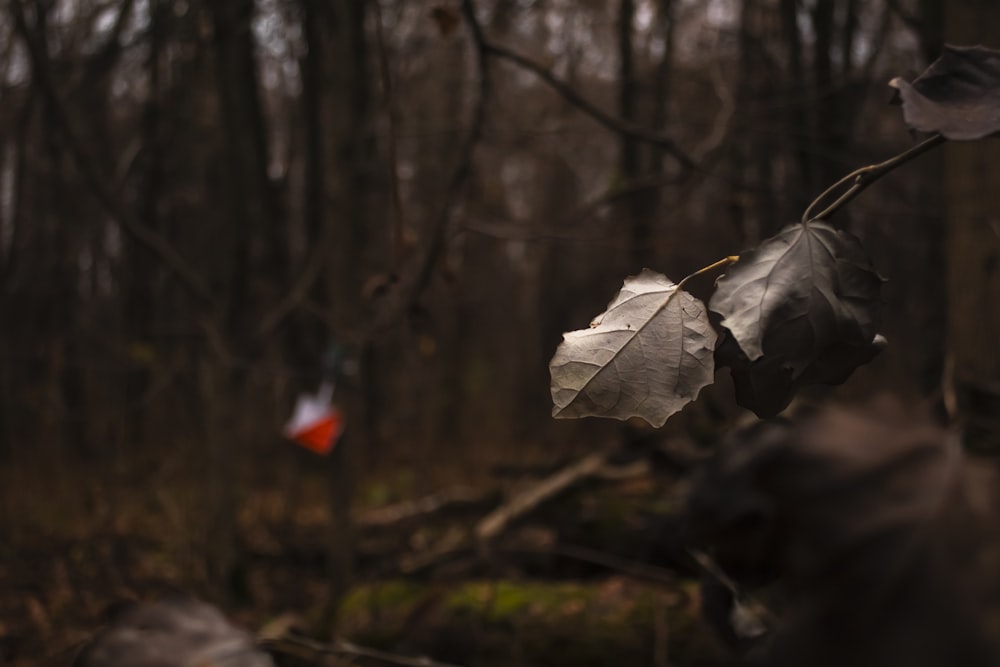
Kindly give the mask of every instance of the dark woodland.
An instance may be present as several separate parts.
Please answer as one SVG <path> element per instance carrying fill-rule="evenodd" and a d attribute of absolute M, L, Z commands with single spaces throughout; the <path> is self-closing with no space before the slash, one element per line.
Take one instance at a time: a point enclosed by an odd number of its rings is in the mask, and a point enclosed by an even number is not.
<path fill-rule="evenodd" d="M 917 78 L 951 43 L 1000 48 L 1000 4 L 980 0 L 0 0 L 0 666 L 205 664 L 494 666 L 507 665 L 993 665 L 1000 660 L 1000 547 L 994 477 L 1000 444 L 1000 166 L 996 138 L 948 142 L 889 173 L 827 222 L 858 237 L 880 277 L 882 351 L 837 386 L 803 387 L 779 420 L 762 420 L 736 404 L 729 368 L 661 429 L 633 420 L 554 420 L 548 365 L 564 332 L 585 327 L 629 277 L 651 268 L 676 280 L 773 238 L 844 174 L 902 153 L 927 136 L 908 126 L 887 82 Z M 298 447 L 284 431 L 297 399 L 330 382 L 347 426 L 328 456 Z M 690 292 L 705 299 L 720 273 L 693 278 Z M 211 651 L 236 645 L 241 662 Z M 127 637 L 140 627 L 143 655 Z M 152 662 L 161 649 L 177 661 Z"/>

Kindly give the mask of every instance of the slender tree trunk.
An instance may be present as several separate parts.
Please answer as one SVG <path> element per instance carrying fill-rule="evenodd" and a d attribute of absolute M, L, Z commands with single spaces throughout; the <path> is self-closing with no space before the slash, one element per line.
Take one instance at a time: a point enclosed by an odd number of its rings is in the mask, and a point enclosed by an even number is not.
<path fill-rule="evenodd" d="M 945 188 L 947 200 L 948 349 L 951 382 L 959 413 L 966 422 L 970 440 L 1000 448 L 1000 344 L 1000 226 L 996 222 L 1000 214 L 1000 158 L 992 141 L 952 142 L 945 146 Z M 989 43 L 997 38 L 997 27 L 1000 23 L 1000 5 L 992 0 L 949 0 L 946 4 L 946 38 L 951 42 L 961 44 Z"/>
<path fill-rule="evenodd" d="M 359 317 L 361 312 L 361 279 L 364 251 L 367 244 L 367 175 L 365 165 L 368 137 L 367 118 L 370 108 L 370 94 L 366 63 L 365 9 L 363 0 L 348 0 L 341 3 L 335 16 L 338 46 L 334 52 L 343 88 L 335 89 L 334 95 L 342 95 L 339 112 L 342 122 L 336 135 L 334 163 L 344 187 L 337 195 L 341 205 L 333 266 L 329 276 L 329 293 L 335 297 L 331 310 L 341 311 L 341 322 Z M 351 511 L 357 476 L 361 469 L 361 454 L 368 445 L 363 405 L 356 394 L 347 399 L 353 423 L 351 429 L 331 457 L 331 528 L 328 572 L 332 618 L 337 621 L 337 611 L 353 580 L 355 564 L 355 539 Z M 336 624 L 330 630 L 336 632 Z"/>
<path fill-rule="evenodd" d="M 663 53 L 657 65 L 652 93 L 652 112 L 651 125 L 655 130 L 666 130 L 671 96 L 671 78 L 673 67 L 675 35 L 674 0 L 659 0 L 654 28 L 656 35 L 663 40 Z M 657 147 L 650 147 L 650 160 L 649 171 L 661 175 L 664 171 L 665 152 Z M 655 195 L 655 202 L 659 203 L 660 197 Z M 661 193 L 660 189 L 654 192 Z"/>
<path fill-rule="evenodd" d="M 618 113 L 621 118 L 635 124 L 639 124 L 639 87 L 635 70 L 633 27 L 635 12 L 635 0 L 620 0 L 618 16 L 619 83 L 618 98 Z M 628 271 L 636 273 L 652 263 L 652 212 L 649 208 L 649 196 L 632 196 L 624 204 L 629 233 L 629 243 L 627 253 Z M 641 146 L 634 138 L 623 135 L 620 139 L 619 157 L 621 181 L 626 184 L 637 182 L 643 173 Z"/>
<path fill-rule="evenodd" d="M 813 102 L 815 109 L 814 140 L 811 148 L 819 154 L 819 173 L 820 183 L 833 183 L 844 169 L 832 157 L 832 153 L 843 148 L 834 144 L 835 130 L 838 119 L 832 51 L 835 39 L 835 10 L 836 0 L 817 0 L 812 10 L 812 24 L 814 36 L 813 49 L 813 65 L 815 88 L 818 94 Z"/>
<path fill-rule="evenodd" d="M 365 255 L 369 239 L 368 203 L 373 144 L 369 120 L 371 104 L 365 0 L 348 0 L 330 4 L 319 0 L 302 0 L 304 27 L 309 53 L 302 65 L 307 139 L 315 145 L 307 150 L 306 227 L 315 238 L 323 238 L 329 265 L 316 292 L 335 321 L 355 329 L 362 320 L 363 304 L 361 298 Z M 374 409 L 362 399 L 370 393 L 373 379 L 370 375 L 373 350 L 366 345 L 358 352 L 360 376 L 347 392 L 343 387 L 337 394 L 338 403 L 347 410 L 348 431 L 330 457 L 330 479 L 331 525 L 328 559 L 329 594 L 327 611 L 331 629 L 335 629 L 339 604 L 352 583 L 355 559 L 351 504 L 363 452 L 372 445 L 368 410 Z M 327 211 L 326 197 L 337 203 L 331 211 Z"/>
<path fill-rule="evenodd" d="M 149 83 L 149 90 L 142 117 L 143 142 L 147 152 L 145 164 L 145 181 L 142 188 L 140 206 L 146 227 L 158 233 L 162 227 L 159 213 L 160 191 L 163 179 L 162 168 L 162 148 L 160 136 L 161 111 L 161 58 L 164 39 L 166 13 L 170 9 L 163 0 L 152 0 L 150 11 L 149 53 L 146 65 Z M 150 252 L 139 243 L 129 242 L 124 249 L 128 279 L 123 286 L 123 299 L 126 345 L 135 346 L 151 346 L 154 304 L 150 296 L 154 294 L 155 262 Z M 150 380 L 148 368 L 132 366 L 125 374 L 122 400 L 126 401 L 145 392 Z M 139 443 L 145 440 L 145 414 L 139 411 L 129 411 L 125 418 L 127 431 L 126 436 L 130 442 Z"/>
<path fill-rule="evenodd" d="M 326 216 L 326 171 L 327 137 L 323 121 L 326 110 L 324 102 L 328 54 L 328 38 L 330 18 L 319 0 L 302 0 L 302 25 L 307 51 L 300 63 L 302 82 L 301 106 L 304 123 L 304 191 L 303 214 L 308 257 L 310 252 L 328 252 L 331 235 L 327 229 L 329 222 Z M 292 357 L 300 364 L 316 363 L 323 348 L 325 335 L 321 325 L 294 318 L 295 343 Z M 329 301 L 329 285 L 327 280 L 315 280 L 310 290 L 310 298 L 321 305 Z"/>
<path fill-rule="evenodd" d="M 786 44 L 786 59 L 788 63 L 790 80 L 788 88 L 798 97 L 788 106 L 789 134 L 794 142 L 793 149 L 798 169 L 797 184 L 801 193 L 819 193 L 822 189 L 817 173 L 817 167 L 813 152 L 809 148 L 810 129 L 809 118 L 805 108 L 805 101 L 807 89 L 803 63 L 803 48 L 799 22 L 799 0 L 781 0 L 780 6 L 783 30 Z M 801 198 L 803 207 L 808 198 Z"/>
<path fill-rule="evenodd" d="M 920 13 L 919 15 L 920 27 L 918 36 L 925 61 L 929 63 L 936 59 L 944 42 L 945 14 L 946 0 L 919 0 L 918 4 Z"/>
<path fill-rule="evenodd" d="M 246 328 L 254 321 L 250 310 L 252 293 L 255 289 L 250 268 L 266 237 L 264 230 L 278 221 L 268 220 L 274 208 L 269 193 L 267 135 L 259 96 L 252 27 L 255 0 L 220 0 L 212 4 L 216 57 L 216 76 L 224 141 L 226 198 L 229 212 L 228 228 L 233 260 L 227 297 L 227 325 L 233 334 Z"/>
<path fill-rule="evenodd" d="M 0 269 L 0 322 L 12 322 L 20 314 L 17 302 L 14 297 L 15 285 L 20 273 L 19 267 L 23 261 L 25 229 L 25 192 L 26 188 L 28 140 L 32 124 L 32 111 L 36 105 L 34 92 L 30 92 L 14 128 L 16 134 L 13 139 L 13 152 L 6 155 L 10 161 L 2 167 L 11 172 L 9 216 L 3 222 L 9 232 L 8 252 Z M 16 390 L 20 381 L 27 384 L 28 374 L 23 361 L 17 361 L 20 355 L 15 353 L 20 338 L 12 327 L 0 327 L 0 407 L 0 461 L 11 459 L 13 455 L 15 420 L 17 424 L 22 424 L 25 416 L 13 414 L 14 397 L 22 393 L 24 389 Z"/>
<path fill-rule="evenodd" d="M 206 433 L 211 471 L 207 484 L 209 540 L 208 567 L 210 576 L 228 594 L 240 596 L 245 590 L 245 561 L 240 549 L 236 518 L 237 495 L 235 433 L 239 433 L 237 415 L 250 394 L 246 390 L 247 369 L 227 358 L 233 351 L 241 360 L 250 357 L 248 334 L 255 322 L 257 297 L 269 289 L 255 278 L 257 266 L 282 280 L 280 263 L 273 258 L 283 254 L 283 247 L 267 248 L 274 239 L 272 229 L 278 223 L 268 172 L 268 132 L 261 107 L 252 26 L 255 0 L 220 0 L 211 5 L 215 62 L 216 90 L 219 103 L 223 162 L 219 165 L 225 208 L 221 249 L 230 259 L 229 269 L 222 282 L 225 286 L 224 316 L 215 319 L 213 333 L 227 350 L 207 355 L 202 372 L 202 399 L 206 405 Z"/>
<path fill-rule="evenodd" d="M 765 57 L 763 45 L 773 38 L 771 22 L 775 9 L 768 4 L 750 0 L 743 0 L 740 11 L 739 53 L 736 105 L 744 119 L 752 119 L 754 132 L 744 133 L 733 142 L 729 159 L 733 193 L 730 207 L 734 228 L 746 244 L 754 244 L 776 231 L 784 223 L 774 214 L 776 207 L 772 191 L 774 163 L 776 152 L 773 143 L 767 141 L 761 129 L 768 127 L 770 115 L 762 110 L 762 102 L 772 95 L 777 75 Z"/>

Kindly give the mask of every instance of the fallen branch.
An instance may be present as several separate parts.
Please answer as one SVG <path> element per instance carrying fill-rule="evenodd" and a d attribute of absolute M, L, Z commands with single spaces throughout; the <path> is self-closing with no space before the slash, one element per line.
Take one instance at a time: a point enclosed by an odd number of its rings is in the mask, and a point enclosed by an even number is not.
<path fill-rule="evenodd" d="M 596 474 L 606 463 L 606 453 L 594 453 L 562 469 L 553 475 L 531 486 L 520 494 L 516 495 L 484 518 L 475 527 L 475 536 L 481 542 L 490 541 L 504 531 L 510 523 L 531 511 L 541 504 L 580 481 Z"/>
<path fill-rule="evenodd" d="M 469 487 L 456 487 L 432 495 L 358 513 L 355 517 L 356 525 L 363 528 L 389 527 L 419 519 L 426 519 L 449 510 L 474 506 L 487 502 L 496 494 L 492 491 L 488 492 Z"/>
<path fill-rule="evenodd" d="M 652 466 L 647 459 L 640 459 L 630 463 L 619 465 L 607 465 L 603 466 L 595 472 L 594 477 L 606 481 L 620 481 L 645 476 L 651 472 Z"/>
<path fill-rule="evenodd" d="M 512 524 L 581 482 L 592 479 L 619 481 L 649 474 L 652 468 L 648 461 L 642 460 L 620 465 L 608 464 L 608 453 L 593 453 L 567 465 L 516 494 L 477 522 L 471 530 L 454 527 L 425 549 L 404 555 L 398 562 L 399 572 L 409 576 L 414 575 L 443 563 L 467 556 L 477 557 L 476 547 L 490 542 L 509 529 Z M 454 490 L 358 515 L 355 522 L 362 527 L 378 527 L 397 526 L 413 519 L 424 519 L 459 505 L 467 506 L 484 502 L 489 499 L 489 494 L 477 493 L 471 489 L 461 487 Z M 557 555 L 580 558 L 579 554 L 562 553 Z"/>

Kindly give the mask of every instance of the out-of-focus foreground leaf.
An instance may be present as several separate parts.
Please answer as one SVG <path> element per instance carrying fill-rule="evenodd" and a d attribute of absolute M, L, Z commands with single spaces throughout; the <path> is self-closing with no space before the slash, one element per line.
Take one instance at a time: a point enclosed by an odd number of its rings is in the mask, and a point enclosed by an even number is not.
<path fill-rule="evenodd" d="M 637 276 L 626 278 L 623 287 L 605 311 L 592 322 L 590 328 L 566 333 L 550 364 L 553 416 L 560 418 L 596 416 L 624 419 L 639 416 L 655 426 L 662 426 L 667 419 L 696 397 L 700 389 L 713 381 L 716 334 L 710 324 L 704 304 L 662 275 L 647 269 Z"/>
<path fill-rule="evenodd" d="M 989 552 L 995 554 L 996 538 L 987 497 L 996 483 L 992 473 L 967 463 L 958 440 L 922 420 L 884 407 L 868 415 L 834 408 L 796 423 L 762 422 L 723 443 L 693 488 L 688 507 L 691 541 L 710 552 L 722 569 L 747 587 L 768 583 L 780 620 L 764 648 L 766 665 L 858 666 L 904 664 L 918 667 L 997 664 L 996 641 L 984 624 L 983 594 L 996 592 L 995 564 L 986 565 Z"/>
<path fill-rule="evenodd" d="M 950 140 L 975 140 L 1000 132 L 1000 51 L 979 46 L 965 47 L 946 45 L 941 56 L 911 84 L 898 76 L 888 84 L 898 90 L 898 97 L 902 104 L 905 122 L 912 128 L 924 132 L 936 132 Z"/>
<path fill-rule="evenodd" d="M 131 606 L 119 613 L 99 635 L 87 646 L 74 663 L 78 667 L 185 667 L 202 666 L 225 667 L 273 667 L 274 663 L 269 655 L 256 647 L 253 637 L 249 633 L 235 626 L 217 609 L 203 602 L 183 596 L 177 595 L 151 603 Z"/>
<path fill-rule="evenodd" d="M 870 360 L 885 341 L 876 337 L 875 325 L 882 281 L 855 237 L 819 221 L 790 226 L 743 255 L 719 280 L 709 307 L 722 317 L 722 323 L 735 345 L 724 343 L 719 350 L 718 363 L 732 368 L 739 403 L 763 416 L 771 416 L 786 407 L 796 389 L 806 384 L 843 382 L 857 366 Z"/>

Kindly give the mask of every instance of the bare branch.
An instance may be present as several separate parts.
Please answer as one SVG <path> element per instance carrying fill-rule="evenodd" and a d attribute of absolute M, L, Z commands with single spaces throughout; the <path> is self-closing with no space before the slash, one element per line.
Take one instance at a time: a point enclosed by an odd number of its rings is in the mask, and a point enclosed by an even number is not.
<path fill-rule="evenodd" d="M 470 121 L 438 215 L 426 244 L 410 266 L 406 266 L 395 287 L 385 297 L 384 303 L 357 338 L 367 340 L 390 326 L 412 306 L 429 283 L 448 238 L 448 230 L 463 190 L 472 172 L 473 154 L 482 137 L 488 103 L 491 93 L 490 56 L 507 60 L 533 72 L 571 103 L 611 130 L 644 142 L 656 145 L 671 155 L 687 170 L 697 169 L 695 161 L 678 147 L 672 138 L 624 121 L 604 112 L 584 98 L 569 85 L 535 62 L 487 39 L 477 17 L 474 0 L 462 0 L 461 11 L 475 49 L 479 83 L 479 90 Z M 313 264 L 312 259 L 285 298 L 263 319 L 257 335 L 265 335 L 274 329 L 288 313 L 304 303 L 309 287 L 318 275 L 321 266 Z M 638 190 L 672 184 L 680 179 L 658 179 L 655 184 L 637 183 L 634 190 L 626 188 L 609 196 L 607 200 L 614 200 Z M 397 232 L 402 222 L 402 211 L 395 211 Z M 609 202 L 600 200 L 594 205 L 599 208 Z M 387 73 L 383 71 L 384 84 L 388 84 Z"/>
<path fill-rule="evenodd" d="M 944 137 L 939 134 L 935 134 L 904 152 L 880 163 L 863 167 L 856 170 L 843 177 L 828 188 L 809 205 L 802 216 L 802 223 L 813 220 L 826 220 L 875 182 L 893 170 L 946 141 Z M 850 182 L 851 186 L 832 203 L 819 213 L 812 215 L 812 211 L 834 193 Z"/>
<path fill-rule="evenodd" d="M 331 225 L 325 225 L 322 230 L 320 241 L 314 244 L 314 248 L 306 262 L 305 266 L 281 301 L 263 315 L 255 333 L 258 339 L 265 338 L 271 334 L 284 320 L 288 315 L 306 300 L 312 287 L 321 274 L 328 261 L 327 249 L 332 235 L 332 229 Z"/>
<path fill-rule="evenodd" d="M 426 245 L 409 272 L 401 277 L 398 287 L 390 294 L 363 337 L 367 339 L 391 325 L 414 304 L 430 281 L 434 268 L 444 249 L 447 238 L 447 232 L 457 204 L 471 173 L 474 152 L 482 137 L 491 85 L 487 54 L 482 29 L 476 16 L 473 0 L 462 0 L 462 13 L 475 46 L 477 66 L 479 77 L 479 90 L 473 113 L 444 197 L 441 208 Z"/>
<path fill-rule="evenodd" d="M 595 215 L 601 210 L 636 194 L 677 185 L 682 178 L 675 176 L 654 175 L 636 179 L 620 185 L 615 185 L 591 199 L 584 202 L 545 228 L 533 223 L 531 227 L 512 221 L 501 221 L 495 218 L 491 222 L 480 220 L 466 220 L 462 226 L 462 230 L 502 239 L 526 241 L 531 240 L 596 241 L 607 239 L 607 234 L 582 235 L 578 232 L 565 232 L 561 230 Z"/>
<path fill-rule="evenodd" d="M 542 65 L 504 46 L 489 41 L 480 30 L 472 32 L 477 41 L 479 50 L 487 55 L 508 61 L 533 73 L 568 102 L 588 115 L 608 129 L 632 139 L 658 146 L 677 160 L 681 166 L 689 170 L 697 169 L 697 164 L 689 155 L 679 148 L 674 139 L 661 133 L 651 131 L 633 123 L 616 117 L 604 111 L 581 95 L 575 88 L 558 77 Z"/>

